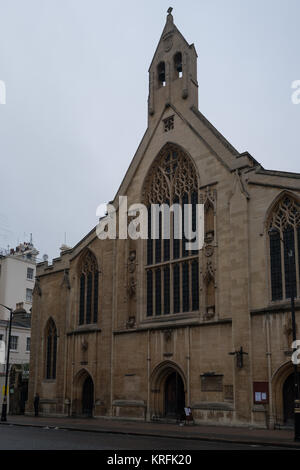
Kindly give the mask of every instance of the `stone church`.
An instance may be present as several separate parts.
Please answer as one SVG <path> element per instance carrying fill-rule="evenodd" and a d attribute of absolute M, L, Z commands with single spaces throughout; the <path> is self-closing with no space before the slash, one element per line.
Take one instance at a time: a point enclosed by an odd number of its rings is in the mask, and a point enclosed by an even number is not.
<path fill-rule="evenodd" d="M 188 43 L 176 26 L 170 10 L 149 70 L 148 126 L 112 204 L 118 209 L 119 196 L 127 196 L 128 203 L 161 204 L 204 204 L 204 245 L 200 250 L 187 251 L 181 239 L 98 239 L 95 228 L 71 249 L 66 249 L 49 266 L 47 261 L 38 265 L 33 298 L 30 375 L 27 413 L 32 414 L 35 393 L 40 395 L 41 415 L 109 417 L 150 421 L 177 419 L 185 406 L 191 408 L 195 422 L 202 423 L 272 427 L 291 423 L 293 416 L 293 390 L 292 335 L 290 301 L 292 289 L 295 293 L 296 318 L 299 325 L 300 293 L 300 174 L 266 170 L 247 152 L 239 153 L 198 110 L 197 55 L 195 46 Z M 287 258 L 292 249 L 292 259 Z"/>

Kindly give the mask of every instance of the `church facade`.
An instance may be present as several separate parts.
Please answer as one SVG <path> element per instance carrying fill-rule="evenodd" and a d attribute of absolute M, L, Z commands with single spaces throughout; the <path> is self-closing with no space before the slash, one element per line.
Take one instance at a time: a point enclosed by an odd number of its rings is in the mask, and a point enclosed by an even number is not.
<path fill-rule="evenodd" d="M 95 228 L 74 247 L 65 251 L 49 265 L 45 262 L 38 265 L 33 297 L 29 394 L 26 413 L 33 413 L 34 395 L 39 393 L 41 414 L 61 416 L 105 416 L 149 421 L 178 418 L 184 407 L 190 406 L 195 422 L 268 427 L 289 424 L 293 415 L 293 380 L 291 311 L 290 306 L 291 290 L 295 293 L 296 319 L 299 325 L 300 293 L 300 174 L 266 170 L 247 152 L 239 153 L 198 110 L 197 55 L 194 45 L 189 45 L 175 25 L 170 11 L 149 71 L 148 127 L 113 202 L 118 213 L 119 196 L 127 196 L 129 205 L 136 203 L 153 204 L 204 204 L 204 246 L 199 250 L 186 251 L 183 240 L 174 239 L 98 239 Z M 292 249 L 292 259 L 287 258 Z"/>

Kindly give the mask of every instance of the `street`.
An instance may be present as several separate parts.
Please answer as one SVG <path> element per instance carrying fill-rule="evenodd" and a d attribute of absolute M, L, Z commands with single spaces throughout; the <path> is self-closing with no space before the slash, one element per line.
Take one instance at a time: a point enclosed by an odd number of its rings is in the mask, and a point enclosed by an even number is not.
<path fill-rule="evenodd" d="M 9 425 L 0 425 L 0 450 L 154 450 L 248 450 L 287 450 L 283 447 L 240 444 L 195 440 L 179 439 L 160 437 L 154 437 L 127 435 L 121 434 L 74 431 L 59 429 Z"/>

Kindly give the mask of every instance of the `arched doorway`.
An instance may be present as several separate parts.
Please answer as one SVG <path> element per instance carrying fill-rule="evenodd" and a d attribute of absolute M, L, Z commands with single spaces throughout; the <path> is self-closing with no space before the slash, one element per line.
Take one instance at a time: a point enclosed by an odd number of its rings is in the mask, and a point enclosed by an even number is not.
<path fill-rule="evenodd" d="M 295 388 L 295 381 L 294 374 L 290 374 L 286 380 L 285 381 L 283 387 L 283 405 L 284 423 L 287 425 L 293 425 L 294 419 L 294 410 Z"/>
<path fill-rule="evenodd" d="M 294 369 L 291 359 L 277 369 L 272 378 L 273 407 L 273 413 L 275 426 L 289 426 L 293 425 L 294 389 L 295 391 L 294 382 Z"/>
<path fill-rule="evenodd" d="M 88 375 L 83 382 L 82 393 L 82 414 L 90 417 L 93 415 L 94 397 L 94 386 L 92 378 Z"/>
<path fill-rule="evenodd" d="M 151 391 L 149 409 L 149 418 L 153 420 L 169 418 L 178 418 L 183 413 L 186 401 L 186 390 L 187 388 L 185 374 L 178 364 L 171 361 L 164 361 L 156 366 L 153 370 L 150 379 L 150 383 Z"/>
<path fill-rule="evenodd" d="M 74 378 L 73 385 L 73 394 L 71 408 L 71 412 L 72 416 L 93 416 L 95 390 L 94 383 L 93 379 L 90 373 L 87 369 L 82 369 L 77 372 Z M 66 413 L 70 411 L 66 409 Z"/>
<path fill-rule="evenodd" d="M 177 417 L 182 415 L 184 410 L 185 404 L 185 398 L 184 385 L 181 377 L 179 373 L 176 371 L 167 376 L 165 383 L 165 388 L 164 386 L 165 394 L 165 417 Z"/>

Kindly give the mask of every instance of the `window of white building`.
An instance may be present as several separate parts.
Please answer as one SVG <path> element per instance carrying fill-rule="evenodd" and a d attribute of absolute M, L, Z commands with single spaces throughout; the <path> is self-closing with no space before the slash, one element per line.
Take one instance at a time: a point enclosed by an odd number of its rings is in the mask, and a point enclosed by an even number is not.
<path fill-rule="evenodd" d="M 26 292 L 26 301 L 28 302 L 32 302 L 32 294 L 33 290 L 32 289 L 28 289 L 27 287 Z"/>
<path fill-rule="evenodd" d="M 15 352 L 18 348 L 18 336 L 13 336 L 12 334 L 10 344 L 10 350 L 15 350 Z"/>
<path fill-rule="evenodd" d="M 34 270 L 33 268 L 27 268 L 27 279 L 32 280 L 33 280 Z"/>

